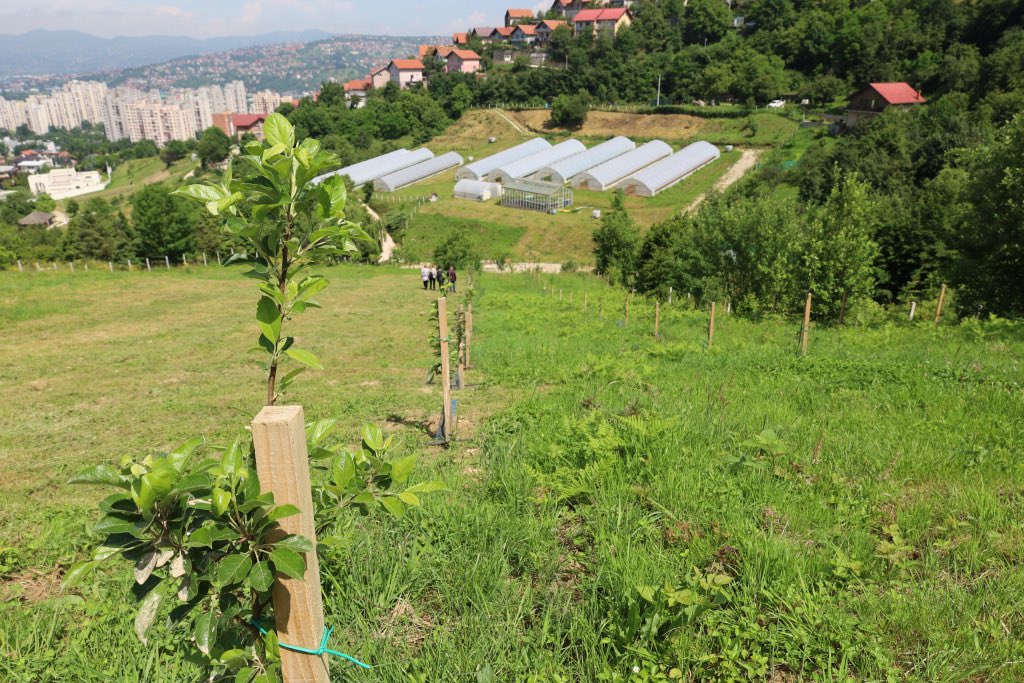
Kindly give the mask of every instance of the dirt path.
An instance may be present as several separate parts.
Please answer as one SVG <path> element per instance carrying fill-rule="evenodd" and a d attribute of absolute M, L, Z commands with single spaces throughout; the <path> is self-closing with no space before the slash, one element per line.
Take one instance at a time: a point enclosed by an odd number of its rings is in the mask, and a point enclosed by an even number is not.
<path fill-rule="evenodd" d="M 761 153 L 759 149 L 747 149 L 742 151 L 741 158 L 732 165 L 718 180 L 711 190 L 721 192 L 742 178 L 756 163 Z M 694 213 L 709 193 L 705 192 L 696 198 L 683 212 L 685 214 Z"/>
<path fill-rule="evenodd" d="M 519 133 L 524 135 L 528 135 L 531 133 L 524 128 L 504 112 L 498 109 L 493 110 L 502 118 L 506 121 Z"/>
<path fill-rule="evenodd" d="M 390 234 L 382 227 L 381 253 L 377 263 L 387 263 L 392 257 L 396 244 Z M 373 210 L 370 206 L 364 203 L 363 206 L 371 217 L 380 223 L 381 219 L 378 213 Z"/>

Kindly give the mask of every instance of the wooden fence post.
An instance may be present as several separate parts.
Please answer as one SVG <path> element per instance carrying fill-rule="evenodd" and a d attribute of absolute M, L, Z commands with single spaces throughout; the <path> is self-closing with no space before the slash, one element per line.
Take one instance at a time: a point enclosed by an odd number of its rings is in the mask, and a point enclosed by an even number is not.
<path fill-rule="evenodd" d="M 147 271 L 150 272 L 151 272 L 151 265 L 150 260 L 147 256 L 146 258 L 146 263 Z"/>
<path fill-rule="evenodd" d="M 165 263 L 166 269 L 170 270 L 169 260 L 169 256 L 167 255 L 165 255 Z"/>
<path fill-rule="evenodd" d="M 806 299 L 801 338 L 801 355 L 806 355 L 808 343 L 809 329 L 813 292 L 809 291 Z"/>
<path fill-rule="evenodd" d="M 128 271 L 131 272 L 132 272 L 132 266 L 131 261 L 129 258 L 127 261 Z"/>
<path fill-rule="evenodd" d="M 909 315 L 909 320 L 913 320 L 915 315 L 916 307 L 916 301 L 912 301 L 911 303 Z"/>
<path fill-rule="evenodd" d="M 114 267 L 113 269 L 112 261 L 108 261 L 108 265 L 110 272 L 114 272 Z"/>
<path fill-rule="evenodd" d="M 306 436 L 303 410 L 301 406 L 267 406 L 262 409 L 251 424 L 256 461 L 262 492 L 272 492 L 277 505 L 291 504 L 299 508 L 300 513 L 279 520 L 280 534 L 300 534 L 316 545 L 313 501 L 311 493 Z M 315 550 L 305 553 L 306 570 L 302 580 L 277 576 L 272 590 L 276 630 L 281 643 L 316 650 L 320 645 L 324 632 L 324 616 L 317 554 Z M 286 682 L 329 683 L 327 657 L 307 654 L 281 648 L 282 675 Z"/>
<path fill-rule="evenodd" d="M 715 302 L 711 302 L 710 311 L 708 333 L 708 349 L 710 350 L 713 345 L 716 306 Z"/>
<path fill-rule="evenodd" d="M 221 258 L 219 251 L 218 249 L 216 252 L 216 258 L 218 265 L 222 265 Z"/>
<path fill-rule="evenodd" d="M 658 340 L 659 334 L 660 312 L 660 302 L 656 300 L 655 309 L 654 334 L 654 338 Z"/>
<path fill-rule="evenodd" d="M 438 318 L 440 343 L 443 404 L 442 415 L 442 438 L 445 443 L 450 442 L 452 431 L 450 362 L 449 335 L 447 316 L 446 298 L 441 296 L 438 300 Z"/>
<path fill-rule="evenodd" d="M 22 264 L 20 260 L 18 260 L 17 263 L 18 270 L 19 272 L 23 272 L 23 269 Z"/>
<path fill-rule="evenodd" d="M 667 304 L 671 306 L 673 299 L 673 288 L 671 285 L 669 288 Z"/>
<path fill-rule="evenodd" d="M 471 368 L 470 363 L 473 322 L 473 312 L 472 303 L 467 304 L 466 319 L 465 352 L 464 362 L 467 369 Z"/>
<path fill-rule="evenodd" d="M 208 263 L 207 262 L 207 256 L 205 250 L 203 253 L 203 263 L 204 267 L 207 267 Z"/>
<path fill-rule="evenodd" d="M 186 268 L 188 266 L 187 257 L 183 252 L 182 257 L 183 264 Z"/>
<path fill-rule="evenodd" d="M 43 271 L 40 265 L 39 262 L 35 262 L 36 270 L 39 272 Z"/>
<path fill-rule="evenodd" d="M 71 261 L 68 262 L 68 263 L 70 271 L 73 272 L 75 271 L 74 267 L 74 263 Z"/>
<path fill-rule="evenodd" d="M 938 324 L 940 317 L 944 300 L 946 289 L 946 285 L 942 283 L 941 287 L 940 294 L 934 318 L 934 324 Z"/>

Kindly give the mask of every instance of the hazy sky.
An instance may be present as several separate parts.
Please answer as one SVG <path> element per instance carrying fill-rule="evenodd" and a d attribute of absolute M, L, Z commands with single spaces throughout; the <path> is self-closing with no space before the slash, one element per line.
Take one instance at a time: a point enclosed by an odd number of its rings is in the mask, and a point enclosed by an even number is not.
<path fill-rule="evenodd" d="M 319 29 L 334 33 L 363 33 L 405 35 L 443 34 L 475 25 L 501 25 L 506 7 L 547 8 L 551 3 L 532 0 L 517 3 L 504 0 L 265 0 L 0 0 L 0 33 L 22 33 L 33 29 L 76 30 L 102 36 L 167 34 L 200 37 L 263 33 L 276 30 Z"/>

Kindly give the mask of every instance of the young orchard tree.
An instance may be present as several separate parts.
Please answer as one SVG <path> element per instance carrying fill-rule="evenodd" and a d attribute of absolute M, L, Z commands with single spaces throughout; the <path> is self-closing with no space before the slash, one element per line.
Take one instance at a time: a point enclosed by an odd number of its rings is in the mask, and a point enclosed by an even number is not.
<path fill-rule="evenodd" d="M 345 218 L 347 192 L 343 178 L 335 175 L 316 185 L 313 179 L 339 164 L 336 155 L 321 150 L 320 142 L 308 138 L 297 143 L 293 126 L 281 114 L 271 114 L 263 125 L 266 143 L 250 142 L 238 158 L 241 174 L 235 178 L 230 165 L 220 183 L 204 182 L 183 186 L 173 193 L 203 202 L 211 214 L 226 216 L 225 227 L 231 233 L 243 239 L 254 253 L 238 255 L 239 260 L 249 259 L 252 269 L 247 275 L 258 280 L 261 293 L 256 316 L 261 333 L 257 344 L 267 357 L 260 365 L 266 370 L 266 404 L 272 405 L 295 377 L 307 367 L 322 368 L 319 359 L 308 350 L 296 348 L 293 337 L 282 334 L 283 322 L 294 315 L 319 306 L 312 298 L 329 284 L 323 276 L 308 273 L 308 268 L 319 256 L 359 254 L 354 239 L 370 240 L 365 231 Z M 279 379 L 279 367 L 293 360 L 302 365 Z"/>

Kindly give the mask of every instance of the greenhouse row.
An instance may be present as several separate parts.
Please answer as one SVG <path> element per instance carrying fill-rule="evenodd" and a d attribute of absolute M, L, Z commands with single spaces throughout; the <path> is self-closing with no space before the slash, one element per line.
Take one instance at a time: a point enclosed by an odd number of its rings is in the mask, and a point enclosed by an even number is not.
<path fill-rule="evenodd" d="M 456 179 L 486 180 L 486 176 L 500 167 L 544 150 L 551 147 L 550 143 L 542 138 L 535 138 L 528 141 L 507 149 L 485 158 L 463 166 L 456 174 Z"/>
<path fill-rule="evenodd" d="M 407 167 L 374 180 L 374 190 L 382 192 L 391 192 L 434 176 L 461 165 L 464 161 L 461 155 L 454 151 L 426 160 L 412 166 Z"/>
<path fill-rule="evenodd" d="M 656 162 L 672 154 L 672 148 L 667 144 L 659 140 L 654 140 L 596 166 L 583 173 L 577 175 L 571 180 L 573 188 L 600 191 L 608 190 L 618 185 L 622 180 Z"/>
<path fill-rule="evenodd" d="M 574 139 L 569 139 L 546 149 L 503 165 L 491 173 L 489 179 L 496 182 L 505 183 L 517 179 L 528 178 L 547 165 L 557 162 L 586 151 L 585 145 Z"/>
<path fill-rule="evenodd" d="M 410 167 L 433 158 L 434 154 L 426 148 L 411 151 L 403 148 L 368 160 L 363 161 L 317 177 L 313 182 L 318 183 L 333 175 L 348 176 L 355 186 L 359 186 L 400 170 Z"/>
<path fill-rule="evenodd" d="M 644 197 L 652 197 L 662 191 L 671 187 L 702 167 L 720 157 L 720 152 L 715 146 L 705 141 L 699 141 L 688 146 L 654 164 L 647 167 L 631 175 L 622 182 L 621 186 L 626 194 Z"/>

